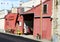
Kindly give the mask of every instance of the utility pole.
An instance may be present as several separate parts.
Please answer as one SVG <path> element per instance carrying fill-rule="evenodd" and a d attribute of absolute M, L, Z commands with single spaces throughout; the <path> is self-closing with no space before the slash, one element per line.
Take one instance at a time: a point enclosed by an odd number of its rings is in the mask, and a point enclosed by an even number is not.
<path fill-rule="evenodd" d="M 41 11 L 40 16 L 40 30 L 41 40 L 42 38 L 42 0 L 40 0 L 40 4 L 41 2 L 40 7 Z"/>

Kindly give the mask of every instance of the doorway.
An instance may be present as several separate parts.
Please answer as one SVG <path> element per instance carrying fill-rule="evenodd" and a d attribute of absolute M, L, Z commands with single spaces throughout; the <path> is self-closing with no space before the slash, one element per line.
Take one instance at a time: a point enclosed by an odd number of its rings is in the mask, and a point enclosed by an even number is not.
<path fill-rule="evenodd" d="M 33 35 L 33 31 L 34 19 L 34 14 L 25 14 L 24 16 L 23 14 L 24 20 L 24 34 L 28 34 L 29 36 L 29 34 Z"/>

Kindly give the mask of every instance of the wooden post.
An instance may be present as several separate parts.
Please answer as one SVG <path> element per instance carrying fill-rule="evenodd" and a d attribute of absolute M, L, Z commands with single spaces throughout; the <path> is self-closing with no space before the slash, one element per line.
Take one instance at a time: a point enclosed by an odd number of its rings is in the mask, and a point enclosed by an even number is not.
<path fill-rule="evenodd" d="M 41 2 L 40 7 L 41 11 L 40 16 L 40 30 L 41 40 L 42 38 L 42 0 L 39 1 Z"/>

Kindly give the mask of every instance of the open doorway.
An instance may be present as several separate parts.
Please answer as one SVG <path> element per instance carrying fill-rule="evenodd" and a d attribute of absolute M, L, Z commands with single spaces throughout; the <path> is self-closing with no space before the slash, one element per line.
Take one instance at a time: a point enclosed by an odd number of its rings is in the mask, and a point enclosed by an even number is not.
<path fill-rule="evenodd" d="M 33 35 L 33 28 L 34 18 L 34 14 L 25 14 L 24 16 L 23 14 L 24 20 L 24 34 L 29 34 Z"/>

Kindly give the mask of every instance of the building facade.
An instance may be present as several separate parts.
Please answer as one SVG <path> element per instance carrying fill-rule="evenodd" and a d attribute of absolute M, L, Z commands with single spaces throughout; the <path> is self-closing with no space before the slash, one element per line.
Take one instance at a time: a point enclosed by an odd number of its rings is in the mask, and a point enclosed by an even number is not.
<path fill-rule="evenodd" d="M 27 12 L 19 13 L 18 15 L 13 13 L 7 15 L 5 19 L 5 27 L 6 29 L 10 26 L 10 27 L 15 29 L 15 32 L 18 28 L 22 33 L 28 32 L 26 31 L 24 30 L 27 30 L 29 31 L 30 28 L 30 32 L 27 33 L 31 33 L 34 37 L 35 38 L 37 38 L 38 35 L 41 39 L 42 36 L 42 39 L 46 39 L 51 40 L 51 36 L 52 22 L 52 18 L 51 20 L 52 12 L 52 0 L 47 0 L 43 2 L 42 5 L 42 10 L 41 7 L 41 3 L 34 7 L 29 10 L 25 11 Z M 8 26 L 6 23 L 7 22 L 11 25 Z M 40 17 L 41 13 L 42 11 L 42 18 L 41 20 L 41 15 Z M 42 21 L 42 25 L 41 26 L 41 22 L 39 21 L 43 20 Z M 17 29 L 16 26 L 16 24 L 17 25 Z M 42 26 L 42 28 L 40 27 Z M 10 20 L 11 20 L 12 21 L 10 21 Z M 13 24 L 12 25 L 12 23 L 13 23 Z M 17 23 L 18 23 L 19 24 L 17 24 Z M 41 30 L 42 30 L 42 31 L 41 32 Z M 41 33 L 42 33 L 42 34 L 41 35 Z M 8 21 L 9 21 L 9 22 L 8 22 Z"/>
<path fill-rule="evenodd" d="M 5 14 L 6 16 L 8 12 L 6 11 L 8 10 L 0 10 L 0 32 L 5 32 L 4 26 L 5 24 L 4 25 L 5 22 L 5 18 L 4 20 Z"/>
<path fill-rule="evenodd" d="M 43 3 L 42 7 L 43 5 L 42 9 L 43 7 L 42 11 L 42 35 L 41 35 L 40 35 L 41 31 L 40 32 L 41 26 L 40 28 L 41 22 L 40 23 L 41 18 L 40 20 L 41 16 L 40 18 L 41 11 L 41 7 L 40 9 L 41 5 L 40 4 L 35 7 L 34 7 L 31 9 L 27 11 L 25 12 L 27 13 L 22 14 L 24 22 L 25 23 L 27 24 L 26 21 L 30 22 L 28 21 L 30 20 L 27 20 L 31 18 L 28 17 L 34 18 L 32 19 L 31 20 L 30 23 L 31 21 L 34 22 L 29 25 L 33 24 L 32 25 L 34 38 L 35 37 L 36 37 L 38 33 L 40 36 L 40 38 L 42 36 L 42 38 L 45 39 L 49 39 L 50 40 L 51 39 L 51 35 L 52 25 L 52 18 L 51 20 L 52 12 L 52 0 L 48 0 L 44 2 Z M 27 26 L 29 26 L 28 24 Z"/>
<path fill-rule="evenodd" d="M 59 10 L 60 12 L 60 7 L 59 9 L 60 5 L 60 2 L 59 4 L 60 0 L 53 0 L 53 11 L 52 18 L 53 16 L 52 25 L 53 23 L 52 27 L 53 31 L 53 36 L 57 36 L 57 37 L 53 39 L 57 39 L 56 40 L 56 42 L 60 42 L 60 38 L 59 40 L 60 36 L 59 37 L 60 34 L 60 21 L 59 23 L 60 19 L 59 17 L 60 17 L 59 13 L 60 14 Z M 55 40 L 54 40 L 54 41 L 55 41 Z"/>

